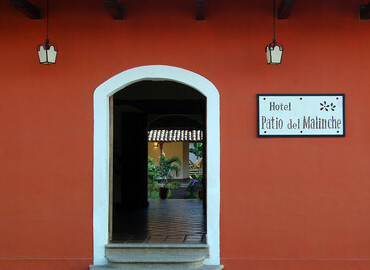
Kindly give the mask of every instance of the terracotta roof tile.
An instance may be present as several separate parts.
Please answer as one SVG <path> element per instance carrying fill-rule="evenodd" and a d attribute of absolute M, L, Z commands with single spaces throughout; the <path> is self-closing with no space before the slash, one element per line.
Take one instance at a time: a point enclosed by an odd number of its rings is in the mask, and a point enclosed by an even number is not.
<path fill-rule="evenodd" d="M 153 142 L 178 142 L 185 141 L 194 142 L 198 142 L 203 140 L 203 131 L 201 130 L 151 130 L 149 131 L 148 132 L 148 141 Z"/>

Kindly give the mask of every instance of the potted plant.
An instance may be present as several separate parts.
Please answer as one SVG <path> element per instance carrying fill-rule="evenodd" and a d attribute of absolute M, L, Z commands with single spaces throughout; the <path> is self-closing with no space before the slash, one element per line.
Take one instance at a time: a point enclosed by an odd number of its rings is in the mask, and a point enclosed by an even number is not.
<path fill-rule="evenodd" d="M 148 157 L 148 184 L 149 198 L 151 198 L 152 194 L 152 192 L 156 190 L 158 187 L 158 180 L 159 176 L 158 171 L 158 166 L 154 164 L 153 158 L 152 157 Z"/>
<path fill-rule="evenodd" d="M 202 175 L 196 175 L 198 174 L 190 176 L 192 177 L 188 185 L 187 190 L 188 191 L 186 195 L 187 198 L 197 198 L 197 195 L 199 199 L 203 199 L 203 190 Z"/>
<path fill-rule="evenodd" d="M 168 195 L 169 188 L 168 187 L 171 179 L 178 175 L 178 174 L 180 170 L 181 162 L 179 158 L 175 156 L 168 159 L 166 157 L 164 153 L 162 153 L 159 159 L 158 173 L 159 177 L 158 179 L 157 179 L 159 183 L 159 194 L 161 199 L 166 199 Z"/>

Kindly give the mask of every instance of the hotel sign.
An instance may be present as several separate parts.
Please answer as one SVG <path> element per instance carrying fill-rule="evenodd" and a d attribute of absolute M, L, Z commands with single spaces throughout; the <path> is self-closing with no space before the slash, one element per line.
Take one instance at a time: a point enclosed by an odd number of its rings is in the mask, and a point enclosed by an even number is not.
<path fill-rule="evenodd" d="M 344 94 L 329 94 L 325 95 L 313 94 L 261 94 L 257 95 L 258 117 L 258 137 L 285 136 L 345 136 L 345 122 L 344 111 L 345 98 Z"/>

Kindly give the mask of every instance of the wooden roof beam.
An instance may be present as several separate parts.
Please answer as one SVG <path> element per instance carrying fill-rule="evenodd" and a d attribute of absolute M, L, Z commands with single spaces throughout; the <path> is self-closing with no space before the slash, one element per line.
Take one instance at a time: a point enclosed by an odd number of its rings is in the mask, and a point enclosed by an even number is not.
<path fill-rule="evenodd" d="M 278 9 L 278 18 L 279 20 L 288 19 L 293 8 L 296 2 L 296 0 L 283 0 Z"/>
<path fill-rule="evenodd" d="M 197 20 L 204 20 L 205 18 L 205 0 L 194 0 L 195 7 L 196 19 Z"/>
<path fill-rule="evenodd" d="M 31 19 L 41 19 L 41 14 L 40 9 L 33 4 L 26 0 L 10 0 L 10 2 L 11 6 L 25 15 Z"/>
<path fill-rule="evenodd" d="M 364 4 L 360 5 L 360 19 L 363 20 L 369 20 L 370 18 L 370 1 L 368 4 Z"/>
<path fill-rule="evenodd" d="M 105 7 L 113 19 L 118 20 L 123 20 L 124 18 L 124 7 L 123 3 L 116 2 L 118 1 L 116 0 L 103 0 L 103 3 Z"/>

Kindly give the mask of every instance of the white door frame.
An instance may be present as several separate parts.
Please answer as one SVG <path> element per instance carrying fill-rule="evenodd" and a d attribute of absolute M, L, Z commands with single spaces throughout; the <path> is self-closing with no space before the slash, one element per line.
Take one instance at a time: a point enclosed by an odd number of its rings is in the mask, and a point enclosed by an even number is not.
<path fill-rule="evenodd" d="M 101 265 L 106 264 L 105 253 L 105 246 L 108 242 L 109 197 L 109 97 L 115 93 L 136 82 L 147 80 L 161 81 L 165 80 L 177 82 L 191 87 L 197 90 L 205 96 L 207 100 L 207 110 L 206 114 L 207 120 L 207 175 L 207 243 L 210 249 L 210 258 L 204 262 L 207 264 L 220 264 L 220 256 L 219 222 L 220 214 L 220 118 L 219 93 L 215 86 L 205 78 L 193 72 L 176 67 L 160 65 L 152 65 L 133 68 L 120 73 L 106 81 L 97 88 L 94 93 L 94 148 L 93 171 L 93 223 L 94 265 Z"/>

